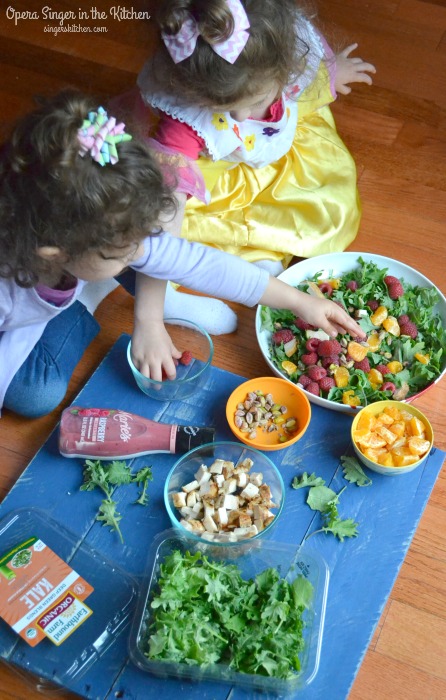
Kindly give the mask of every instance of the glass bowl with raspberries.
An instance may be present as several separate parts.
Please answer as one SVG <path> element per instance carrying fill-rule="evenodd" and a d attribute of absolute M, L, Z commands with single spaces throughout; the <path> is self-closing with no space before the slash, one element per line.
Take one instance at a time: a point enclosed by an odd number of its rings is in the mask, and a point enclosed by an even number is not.
<path fill-rule="evenodd" d="M 346 413 L 356 413 L 365 406 L 384 400 L 411 402 L 436 383 L 446 373 L 446 299 L 440 290 L 424 275 L 405 264 L 384 256 L 365 253 L 346 252 L 319 256 L 301 261 L 284 271 L 278 278 L 314 296 L 324 296 L 343 306 L 366 332 L 366 341 L 346 335 L 332 339 L 323 331 L 312 326 L 288 311 L 259 306 L 256 315 L 256 335 L 262 354 L 273 373 L 297 385 L 304 390 L 310 401 L 321 406 Z"/>
<path fill-rule="evenodd" d="M 166 377 L 159 381 L 150 378 L 142 374 L 136 367 L 133 361 L 130 341 L 127 348 L 127 359 L 137 385 L 148 396 L 159 401 L 182 400 L 191 396 L 203 387 L 207 381 L 211 366 L 214 352 L 214 348 L 212 340 L 208 333 L 198 325 L 185 319 L 175 318 L 166 318 L 165 323 L 169 324 L 168 332 L 175 346 L 182 354 L 176 364 L 176 378 L 171 380 Z"/>

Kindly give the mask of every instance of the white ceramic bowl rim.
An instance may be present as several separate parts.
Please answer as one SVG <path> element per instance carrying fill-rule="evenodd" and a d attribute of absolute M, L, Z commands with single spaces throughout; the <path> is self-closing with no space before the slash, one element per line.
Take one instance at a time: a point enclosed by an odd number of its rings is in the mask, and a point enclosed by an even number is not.
<path fill-rule="evenodd" d="M 415 269 L 404 263 L 381 255 L 363 252 L 349 252 L 326 254 L 305 259 L 291 266 L 278 276 L 279 279 L 295 286 L 320 271 L 324 274 L 340 275 L 349 272 L 358 267 L 358 258 L 362 258 L 366 261 L 373 262 L 382 269 L 387 268 L 390 274 L 394 274 L 409 284 L 434 288 L 438 291 L 439 298 L 436 311 L 446 319 L 446 298 L 434 283 Z M 256 311 L 255 326 L 257 340 L 264 359 L 274 374 L 294 384 L 290 379 L 275 366 L 269 356 L 269 341 L 270 333 L 261 328 L 261 304 Z M 311 394 L 304 387 L 304 392 L 311 402 L 328 409 L 349 414 L 355 414 L 366 406 L 353 407 L 334 402 L 322 397 Z M 446 365 L 440 375 L 429 385 L 407 399 L 407 403 L 412 402 L 423 393 L 438 382 L 446 374 Z"/>

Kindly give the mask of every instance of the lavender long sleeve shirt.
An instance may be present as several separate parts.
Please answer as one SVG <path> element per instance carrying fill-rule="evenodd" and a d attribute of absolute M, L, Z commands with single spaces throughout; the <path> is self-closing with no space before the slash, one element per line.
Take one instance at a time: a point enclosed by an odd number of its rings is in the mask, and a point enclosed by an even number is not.
<path fill-rule="evenodd" d="M 130 265 L 135 271 L 160 279 L 171 280 L 197 291 L 252 306 L 258 303 L 268 285 L 269 273 L 239 258 L 209 247 L 164 234 L 146 238 L 144 242 L 144 255 Z M 85 284 L 84 280 L 78 280 L 74 293 L 69 302 L 60 307 L 56 307 L 40 297 L 34 288 L 28 289 L 20 287 L 11 279 L 0 278 L 0 407 L 2 406 L 6 391 L 12 379 L 39 340 L 48 322 L 71 305 L 79 296 Z"/>

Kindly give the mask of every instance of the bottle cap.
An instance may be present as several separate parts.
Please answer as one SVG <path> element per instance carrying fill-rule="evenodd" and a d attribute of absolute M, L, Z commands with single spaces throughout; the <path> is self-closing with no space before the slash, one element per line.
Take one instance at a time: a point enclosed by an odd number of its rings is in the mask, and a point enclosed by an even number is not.
<path fill-rule="evenodd" d="M 190 450 L 205 444 L 213 442 L 215 438 L 215 429 L 208 427 L 182 426 L 178 426 L 175 444 L 175 453 L 185 453 Z"/>

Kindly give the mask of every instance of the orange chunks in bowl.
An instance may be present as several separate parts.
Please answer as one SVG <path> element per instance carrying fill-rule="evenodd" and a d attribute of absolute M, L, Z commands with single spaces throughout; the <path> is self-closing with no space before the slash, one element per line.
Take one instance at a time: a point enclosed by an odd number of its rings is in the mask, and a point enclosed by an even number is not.
<path fill-rule="evenodd" d="M 394 406 L 387 406 L 379 415 L 373 415 L 371 411 L 363 410 L 358 420 L 357 426 L 353 433 L 353 438 L 360 451 L 367 457 L 374 462 L 386 467 L 400 467 L 407 466 L 419 461 L 430 450 L 431 444 L 426 437 L 427 428 L 422 420 L 408 411 L 402 410 Z"/>

